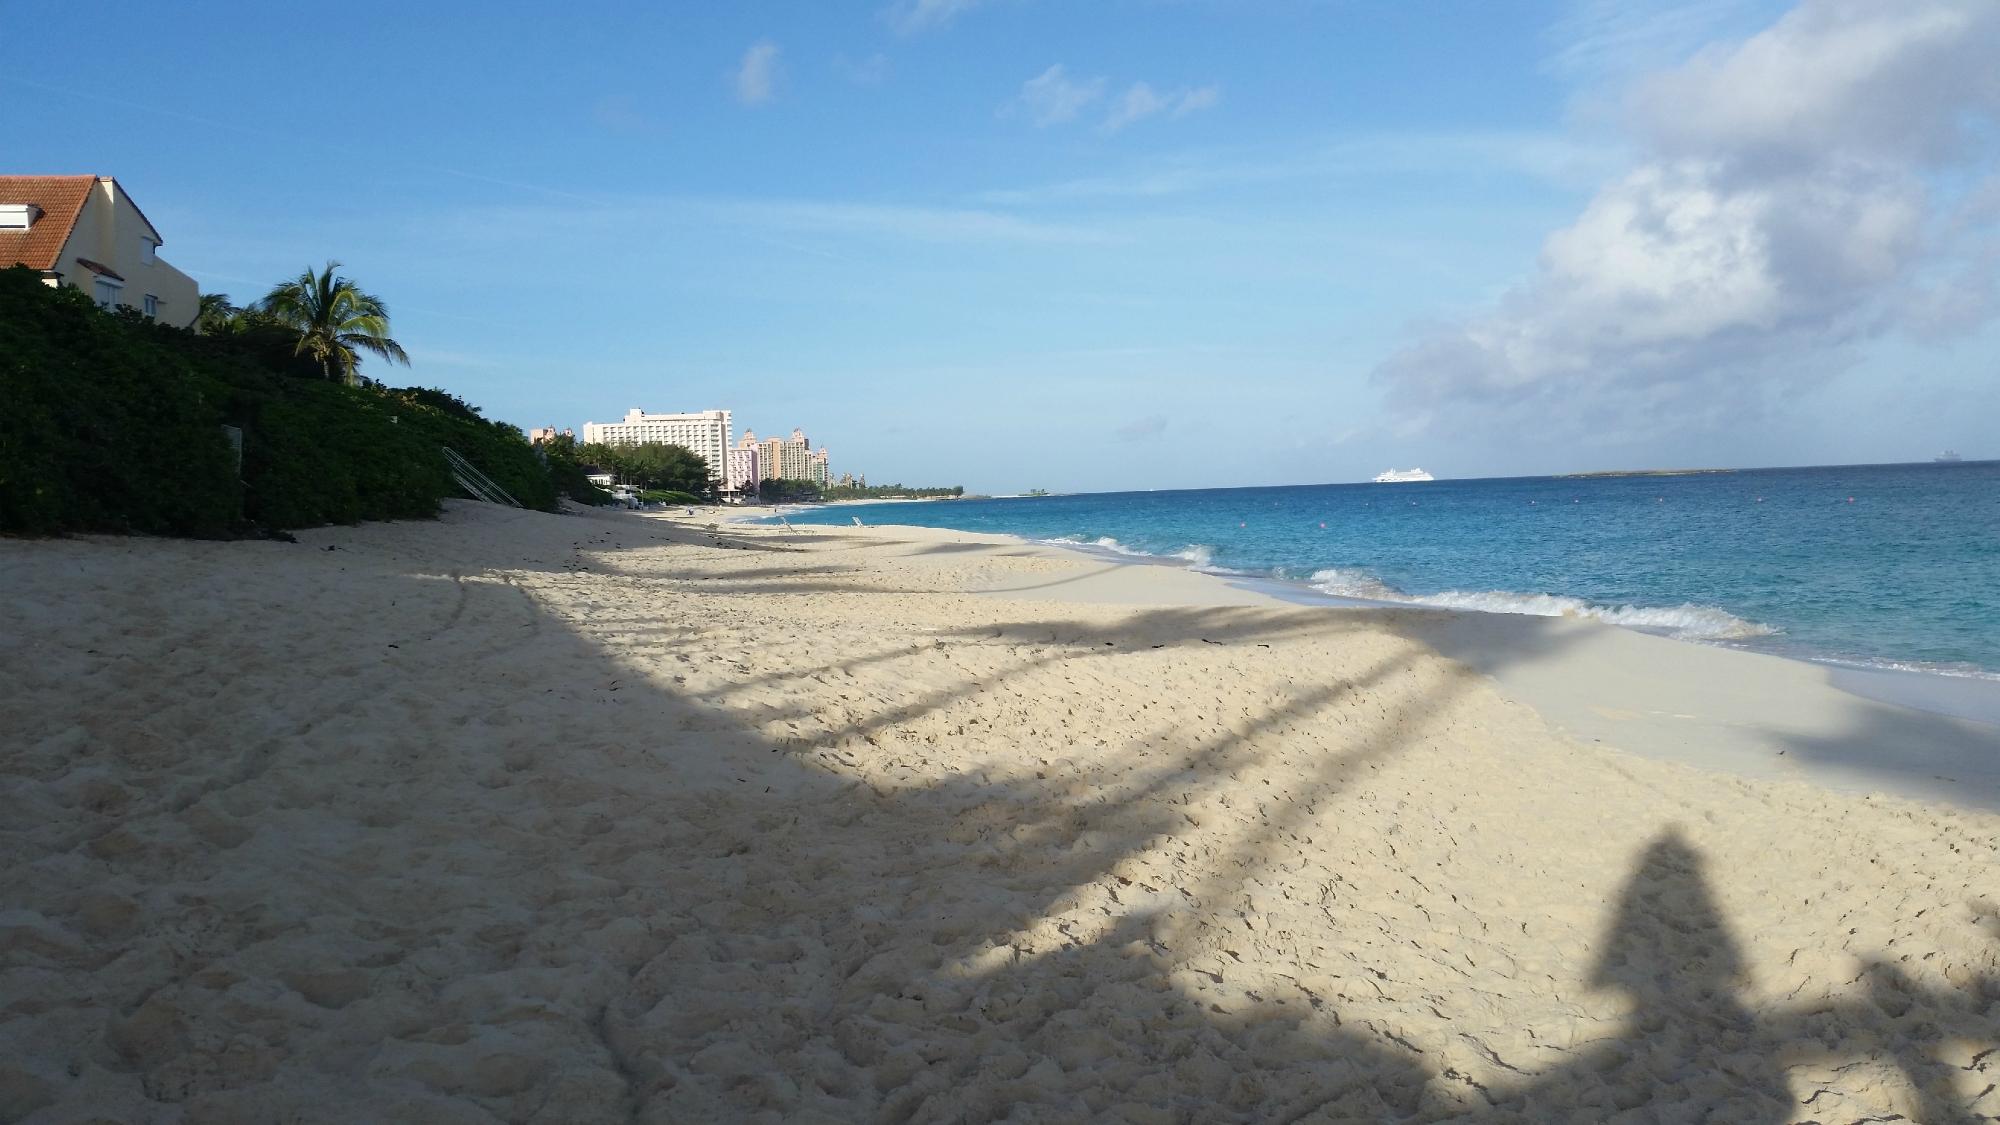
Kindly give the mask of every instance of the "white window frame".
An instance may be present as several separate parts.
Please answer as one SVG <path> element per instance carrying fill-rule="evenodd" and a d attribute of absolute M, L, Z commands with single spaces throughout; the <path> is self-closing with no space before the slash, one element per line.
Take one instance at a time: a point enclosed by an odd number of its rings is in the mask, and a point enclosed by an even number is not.
<path fill-rule="evenodd" d="M 122 285 L 98 274 L 95 278 L 95 298 L 99 306 L 108 310 L 118 307 L 122 291 Z"/>
<path fill-rule="evenodd" d="M 142 244 L 141 259 L 144 264 L 150 266 L 156 264 L 156 252 L 159 244 L 149 238 L 141 237 Z"/>
<path fill-rule="evenodd" d="M 150 293 L 143 296 L 143 311 L 148 318 L 157 318 L 159 297 Z"/>

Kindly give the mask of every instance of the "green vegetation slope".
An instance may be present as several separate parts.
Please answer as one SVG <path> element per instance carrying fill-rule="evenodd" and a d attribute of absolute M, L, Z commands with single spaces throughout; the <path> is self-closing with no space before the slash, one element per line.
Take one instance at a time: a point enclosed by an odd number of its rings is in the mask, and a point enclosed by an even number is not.
<path fill-rule="evenodd" d="M 442 499 L 460 494 L 446 469 L 441 447 L 454 448 L 528 507 L 551 510 L 558 499 L 548 471 L 518 428 L 483 419 L 476 409 L 443 392 L 418 388 L 395 390 L 299 378 L 254 339 L 204 336 L 152 323 L 133 313 L 104 313 L 79 291 L 46 287 L 31 270 L 0 271 L 0 532 L 102 531 L 207 536 L 365 520 L 433 516 Z M 240 465 L 225 426 L 241 430 Z"/>

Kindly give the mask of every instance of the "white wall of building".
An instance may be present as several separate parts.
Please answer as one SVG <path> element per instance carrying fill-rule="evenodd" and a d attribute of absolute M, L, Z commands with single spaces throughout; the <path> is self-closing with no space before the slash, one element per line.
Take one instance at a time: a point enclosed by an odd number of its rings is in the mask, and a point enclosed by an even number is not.
<path fill-rule="evenodd" d="M 179 327 L 192 326 L 199 312 L 198 283 L 157 256 L 160 236 L 114 180 L 100 177 L 80 212 L 55 266 L 65 285 L 78 288 L 106 307 L 130 306 L 163 323 Z M 86 260 L 113 271 L 105 275 L 83 264 Z"/>
<path fill-rule="evenodd" d="M 702 457 L 708 463 L 711 479 L 725 482 L 728 469 L 727 454 L 732 444 L 732 411 L 717 410 L 678 414 L 648 414 L 638 408 L 632 408 L 621 422 L 607 423 L 586 422 L 583 433 L 583 443 L 614 445 L 660 443 L 680 445 Z"/>

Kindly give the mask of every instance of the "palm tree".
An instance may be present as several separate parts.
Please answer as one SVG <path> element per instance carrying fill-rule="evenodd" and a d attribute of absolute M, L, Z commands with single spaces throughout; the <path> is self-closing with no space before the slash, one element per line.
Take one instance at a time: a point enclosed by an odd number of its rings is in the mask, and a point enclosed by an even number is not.
<path fill-rule="evenodd" d="M 390 361 L 409 364 L 408 357 L 400 345 L 388 335 L 388 310 L 379 299 L 363 291 L 350 279 L 334 275 L 341 263 L 331 261 L 317 274 L 308 267 L 299 278 L 277 285 L 260 303 L 260 308 L 290 331 L 299 334 L 294 354 L 309 355 L 319 363 L 323 376 L 353 385 L 358 382 L 359 348 Z"/>
<path fill-rule="evenodd" d="M 231 303 L 227 294 L 217 293 L 200 294 L 196 326 L 198 331 L 205 335 L 226 334 L 234 328 L 237 316 L 242 311 Z"/>

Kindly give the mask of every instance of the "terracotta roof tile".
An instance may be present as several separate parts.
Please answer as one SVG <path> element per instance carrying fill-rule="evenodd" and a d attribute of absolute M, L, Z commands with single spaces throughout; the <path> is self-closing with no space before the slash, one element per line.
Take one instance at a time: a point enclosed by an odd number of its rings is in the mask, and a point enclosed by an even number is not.
<path fill-rule="evenodd" d="M 21 264 L 43 271 L 53 268 L 97 179 L 94 175 L 74 176 L 0 176 L 0 203 L 29 203 L 37 205 L 44 214 L 26 231 L 0 230 L 0 269 Z"/>

